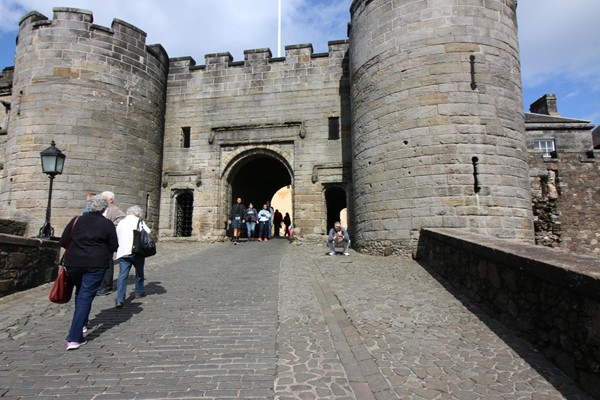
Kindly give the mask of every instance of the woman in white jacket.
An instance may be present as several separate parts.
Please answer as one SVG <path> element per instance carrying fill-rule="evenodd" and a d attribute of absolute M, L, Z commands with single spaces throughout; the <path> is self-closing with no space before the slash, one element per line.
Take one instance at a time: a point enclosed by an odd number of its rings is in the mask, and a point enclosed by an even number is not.
<path fill-rule="evenodd" d="M 132 264 L 135 268 L 135 298 L 141 298 L 146 296 L 144 289 L 144 272 L 145 256 L 137 255 L 132 254 L 133 238 L 133 231 L 138 229 L 138 222 L 140 222 L 140 227 L 150 234 L 151 231 L 141 218 L 143 214 L 141 207 L 135 205 L 128 208 L 126 212 L 126 217 L 119 222 L 116 229 L 118 238 L 119 245 L 116 256 L 120 269 L 117 282 L 117 295 L 115 301 L 115 306 L 120 309 L 124 306 L 127 287 L 127 283 Z"/>

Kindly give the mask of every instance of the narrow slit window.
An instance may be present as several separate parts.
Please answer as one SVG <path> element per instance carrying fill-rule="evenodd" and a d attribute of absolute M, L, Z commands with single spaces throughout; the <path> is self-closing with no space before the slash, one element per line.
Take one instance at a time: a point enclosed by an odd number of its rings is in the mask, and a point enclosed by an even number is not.
<path fill-rule="evenodd" d="M 340 138 L 339 117 L 330 117 L 329 120 L 329 132 L 328 139 L 331 140 L 339 140 Z"/>
<path fill-rule="evenodd" d="M 185 148 L 190 148 L 190 141 L 191 131 L 190 127 L 182 127 L 182 147 Z"/>

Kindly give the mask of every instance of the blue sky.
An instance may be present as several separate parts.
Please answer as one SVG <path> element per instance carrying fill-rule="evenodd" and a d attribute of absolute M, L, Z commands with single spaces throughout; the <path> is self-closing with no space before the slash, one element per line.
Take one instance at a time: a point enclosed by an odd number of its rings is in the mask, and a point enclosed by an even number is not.
<path fill-rule="evenodd" d="M 204 64 L 204 54 L 229 51 L 236 60 L 243 60 L 243 50 L 269 47 L 276 57 L 278 45 L 277 36 L 278 0 L 182 0 L 171 2 L 159 0 L 59 0 L 0 0 L 0 69 L 13 64 L 15 41 L 19 19 L 29 11 L 35 10 L 52 19 L 52 7 L 73 7 L 93 11 L 94 23 L 110 27 L 113 18 L 123 19 L 148 33 L 147 44 L 161 43 L 171 57 L 191 56 L 200 64 Z M 517 11 L 521 54 L 524 108 L 527 112 L 530 104 L 545 93 L 556 93 L 559 113 L 564 117 L 585 120 L 600 124 L 600 6 L 600 0 L 520 0 Z M 346 38 L 351 0 L 282 0 L 282 46 L 312 42 L 315 52 L 327 52 L 327 41 Z"/>

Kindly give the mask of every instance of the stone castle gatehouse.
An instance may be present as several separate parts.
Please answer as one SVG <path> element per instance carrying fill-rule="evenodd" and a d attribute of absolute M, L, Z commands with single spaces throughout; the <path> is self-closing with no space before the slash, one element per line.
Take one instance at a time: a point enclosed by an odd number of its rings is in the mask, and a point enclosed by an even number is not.
<path fill-rule="evenodd" d="M 0 93 L 6 105 L 3 165 L 0 190 L 1 216 L 28 222 L 28 234 L 35 235 L 44 220 L 48 181 L 39 169 L 39 154 L 53 139 L 67 156 L 65 173 L 55 178 L 52 223 L 59 231 L 82 207 L 86 192 L 114 191 L 121 209 L 136 203 L 147 209 L 147 220 L 160 238 L 187 237 L 198 240 L 223 240 L 228 212 L 236 196 L 260 206 L 283 187 L 290 187 L 295 232 L 306 237 L 323 235 L 341 210 L 346 208 L 354 247 L 371 253 L 409 253 L 415 248 L 421 227 L 447 227 L 502 238 L 533 242 L 533 220 L 521 85 L 515 0 L 413 2 L 384 0 L 353 0 L 348 40 L 330 41 L 327 53 L 315 54 L 310 44 L 286 46 L 285 57 L 273 58 L 270 49 L 246 50 L 243 61 L 234 61 L 229 53 L 208 54 L 200 66 L 190 57 L 169 58 L 162 45 L 147 45 L 145 31 L 115 18 L 110 28 L 94 25 L 92 11 L 55 7 L 52 20 L 37 12 L 27 13 L 21 21 L 10 93 Z"/>

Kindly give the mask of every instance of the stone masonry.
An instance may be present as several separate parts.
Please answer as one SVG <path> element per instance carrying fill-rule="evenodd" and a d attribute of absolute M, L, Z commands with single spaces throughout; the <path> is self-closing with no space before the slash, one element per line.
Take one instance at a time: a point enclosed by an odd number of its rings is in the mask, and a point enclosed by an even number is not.
<path fill-rule="evenodd" d="M 593 148 L 592 136 L 590 132 L 593 126 L 589 122 L 564 118 L 559 115 L 555 96 L 548 93 L 531 106 L 530 113 L 526 113 L 527 145 L 528 149 L 533 149 L 535 140 L 552 140 L 555 145 L 555 153 L 545 157 L 540 151 L 529 150 L 529 162 L 536 243 L 551 247 L 560 247 L 574 252 L 600 254 L 600 232 L 598 232 L 598 215 L 600 215 L 600 173 Z"/>
<path fill-rule="evenodd" d="M 314 54 L 310 44 L 287 45 L 285 57 L 273 58 L 270 49 L 246 50 L 243 61 L 234 61 L 228 52 L 206 55 L 202 66 L 189 56 L 170 58 L 160 44 L 146 44 L 146 32 L 116 18 L 110 28 L 94 24 L 92 11 L 55 7 L 52 20 L 34 11 L 21 18 L 14 69 L 4 69 L 0 83 L 13 79 L 9 91 L 1 91 L 6 129 L 1 131 L 0 217 L 27 223 L 27 235 L 35 235 L 43 223 L 48 183 L 39 166 L 39 153 L 54 140 L 67 157 L 64 173 L 54 180 L 52 224 L 59 233 L 72 216 L 80 212 L 86 193 L 112 190 L 122 210 L 135 203 L 146 210 L 148 224 L 162 240 L 182 236 L 198 241 L 222 241 L 228 213 L 237 195 L 259 207 L 282 187 L 291 189 L 294 234 L 322 239 L 336 213 L 346 208 L 354 249 L 377 254 L 411 254 L 423 226 L 476 232 L 486 236 L 533 242 L 534 235 L 525 121 L 522 109 L 515 0 L 477 0 L 459 5 L 452 1 L 423 2 L 379 0 L 355 0 L 351 7 L 350 39 L 329 42 L 328 53 Z M 584 240 L 593 243 L 591 229 Z"/>
<path fill-rule="evenodd" d="M 193 234 L 216 239 L 222 234 L 222 222 L 227 219 L 232 197 L 240 193 L 231 186 L 231 177 L 238 172 L 246 160 L 258 157 L 268 157 L 277 159 L 288 176 L 294 190 L 295 218 L 303 234 L 322 234 L 325 216 L 321 184 L 315 185 L 311 180 L 314 166 L 324 162 L 335 165 L 340 172 L 344 163 L 350 164 L 349 154 L 344 161 L 340 148 L 340 141 L 327 140 L 327 120 L 331 117 L 341 117 L 347 110 L 340 93 L 347 85 L 347 78 L 344 73 L 344 61 L 348 46 L 346 41 L 330 42 L 328 54 L 313 55 L 311 45 L 287 46 L 285 59 L 273 59 L 269 49 L 246 51 L 244 62 L 233 63 L 230 53 L 213 54 L 205 56 L 205 65 L 198 68 L 192 58 L 171 59 L 167 96 L 163 172 L 168 178 L 163 181 L 160 223 L 161 236 L 173 236 L 174 222 L 174 205 L 172 201 L 177 191 L 188 189 L 194 193 L 194 217 Z M 190 147 L 185 149 L 181 144 L 181 129 L 187 126 L 191 129 Z M 253 171 L 256 181 L 269 178 L 268 171 Z M 349 135 L 345 116 L 342 120 L 342 136 Z M 341 182 L 341 173 L 334 178 Z M 199 176 L 202 184 L 196 185 Z"/>

